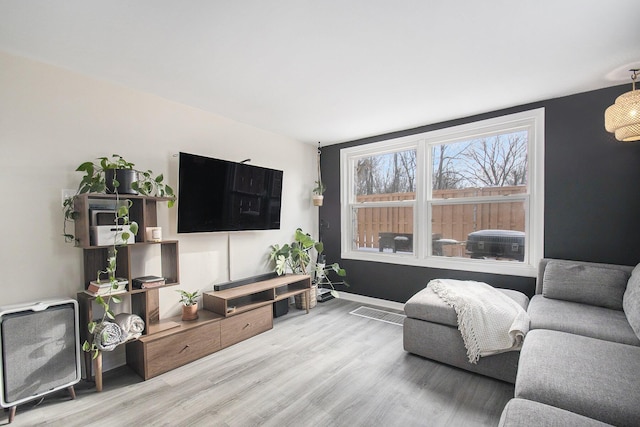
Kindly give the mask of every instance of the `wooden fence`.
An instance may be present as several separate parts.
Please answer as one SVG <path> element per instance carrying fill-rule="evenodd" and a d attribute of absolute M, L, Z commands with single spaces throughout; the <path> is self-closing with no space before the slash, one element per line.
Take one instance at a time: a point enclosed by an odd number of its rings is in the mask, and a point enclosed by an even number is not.
<path fill-rule="evenodd" d="M 462 247 L 470 232 L 487 229 L 500 229 L 524 231 L 525 219 L 523 202 L 495 202 L 491 203 L 475 203 L 448 205 L 434 205 L 432 215 L 432 231 L 434 239 L 448 239 L 458 241 Z M 413 207 L 367 207 L 358 209 L 357 218 L 357 230 L 356 243 L 358 248 L 378 248 L 380 233 L 413 234 Z M 513 186 L 481 189 L 445 190 L 434 190 L 434 198 L 441 199 L 494 195 L 521 194 L 526 190 L 522 187 Z M 412 200 L 416 197 L 414 193 L 391 193 L 387 194 L 357 196 L 358 203 L 370 202 Z M 452 244 L 447 250 L 446 255 L 455 255 L 460 256 L 464 254 L 463 249 Z"/>

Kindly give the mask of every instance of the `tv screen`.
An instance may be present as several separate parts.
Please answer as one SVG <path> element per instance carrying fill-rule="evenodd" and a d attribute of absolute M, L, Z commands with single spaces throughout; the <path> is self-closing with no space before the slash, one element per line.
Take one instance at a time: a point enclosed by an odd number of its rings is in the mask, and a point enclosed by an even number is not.
<path fill-rule="evenodd" d="M 179 156 L 178 233 L 280 229 L 281 200 L 283 171 L 185 153 L 181 152 Z"/>

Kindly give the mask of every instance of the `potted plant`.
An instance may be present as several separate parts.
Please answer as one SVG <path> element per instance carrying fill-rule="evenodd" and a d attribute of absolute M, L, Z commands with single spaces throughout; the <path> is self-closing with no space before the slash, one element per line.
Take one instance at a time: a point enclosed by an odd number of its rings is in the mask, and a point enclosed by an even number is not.
<path fill-rule="evenodd" d="M 199 295 L 198 291 L 190 292 L 183 290 L 177 290 L 180 294 L 180 301 L 182 304 L 182 320 L 187 321 L 196 320 L 198 317 L 197 309 L 198 311 L 198 304 L 197 299 Z"/>
<path fill-rule="evenodd" d="M 315 186 L 313 190 L 312 198 L 314 206 L 323 206 L 323 197 L 324 199 L 323 193 L 325 192 L 326 188 L 321 178 L 321 157 L 320 142 L 318 142 L 317 159 L 317 179 L 315 182 Z"/>
<path fill-rule="evenodd" d="M 314 206 L 322 206 L 323 204 L 323 197 L 324 199 L 323 193 L 325 192 L 326 188 L 324 184 L 321 180 L 317 180 L 319 181 L 315 181 L 316 186 L 313 190 L 313 194 L 312 197 Z"/>
<path fill-rule="evenodd" d="M 291 244 L 285 244 L 281 246 L 277 244 L 271 246 L 270 259 L 275 265 L 274 271 L 279 275 L 285 274 L 289 271 L 295 274 L 308 274 L 312 275 L 312 285 L 311 294 L 315 297 L 311 298 L 310 308 L 315 307 L 318 287 L 328 286 L 333 297 L 339 297 L 338 293 L 335 289 L 334 285 L 341 284 L 348 286 L 345 280 L 337 282 L 332 281 L 328 275 L 333 272 L 340 277 L 346 277 L 346 271 L 337 263 L 327 265 L 323 262 L 325 258 L 323 252 L 324 246 L 322 242 L 314 239 L 307 233 L 298 228 L 295 233 L 294 240 Z M 304 299 L 300 296 L 296 296 L 296 307 L 304 309 Z M 312 257 L 314 249 L 316 253 L 315 262 Z"/>

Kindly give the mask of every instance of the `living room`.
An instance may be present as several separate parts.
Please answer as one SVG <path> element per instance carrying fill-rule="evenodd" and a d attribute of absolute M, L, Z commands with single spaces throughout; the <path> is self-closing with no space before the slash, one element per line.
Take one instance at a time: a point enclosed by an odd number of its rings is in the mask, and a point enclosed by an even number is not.
<path fill-rule="evenodd" d="M 496 287 L 518 290 L 530 297 L 535 293 L 535 273 L 517 274 L 449 268 L 399 261 L 386 251 L 382 261 L 345 257 L 341 150 L 544 108 L 544 185 L 542 242 L 537 250 L 540 257 L 630 265 L 639 263 L 640 203 L 633 195 L 640 176 L 638 143 L 622 143 L 604 129 L 604 112 L 620 95 L 631 90 L 630 65 L 640 61 L 636 17 L 640 11 L 635 2 L 619 0 L 598 6 L 570 0 L 548 7 L 529 2 L 516 6 L 493 1 L 491 5 L 435 6 L 402 2 L 389 7 L 353 1 L 351 9 L 336 1 L 324 6 L 294 3 L 223 5 L 126 4 L 3 2 L 0 6 L 0 136 L 4 150 L 0 172 L 11 208 L 3 213 L 6 237 L 2 252 L 4 274 L 2 306 L 59 297 L 75 298 L 82 289 L 83 253 L 62 238 L 62 192 L 77 187 L 82 175 L 74 170 L 83 162 L 118 152 L 138 167 L 162 173 L 180 198 L 178 152 L 190 153 L 282 170 L 284 175 L 280 229 L 265 231 L 177 234 L 177 209 L 158 208 L 158 222 L 164 238 L 179 240 L 180 290 L 210 292 L 214 285 L 271 272 L 270 245 L 290 242 L 297 227 L 323 240 L 327 261 L 338 262 L 347 271 L 349 287 L 338 287 L 345 300 L 354 299 L 398 309 L 434 277 L 484 281 Z M 451 16 L 437 42 L 455 41 L 444 50 L 428 45 L 422 53 L 415 41 L 434 35 L 419 27 L 446 21 L 439 8 Z M 173 287 L 159 291 L 160 319 L 180 313 L 180 301 Z M 327 188 L 322 208 L 310 203 L 315 180 L 319 140 L 322 178 Z M 476 23 L 500 13 L 517 23 L 507 25 L 503 36 Z M 117 372 L 126 362 L 123 348 L 105 356 L 105 371 Z M 305 319 L 296 311 L 283 317 L 289 323 Z M 500 45 L 514 38 L 524 47 L 516 52 L 513 44 Z M 112 387 L 119 380 L 105 377 L 105 387 Z M 525 27 L 528 37 L 508 33 Z M 488 41 L 472 41 L 486 30 Z M 443 70 L 421 78 L 431 68 Z M 495 66 L 511 60 L 512 67 Z M 530 20 L 517 14 L 532 13 Z M 263 83 L 257 90 L 252 79 Z"/>

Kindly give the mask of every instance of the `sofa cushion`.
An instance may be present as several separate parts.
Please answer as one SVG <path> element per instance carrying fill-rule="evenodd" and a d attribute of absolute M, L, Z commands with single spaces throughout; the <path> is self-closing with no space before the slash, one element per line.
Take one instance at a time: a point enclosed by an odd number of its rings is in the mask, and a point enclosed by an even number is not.
<path fill-rule="evenodd" d="M 640 340 L 635 334 L 628 322 L 624 312 L 611 309 L 572 302 L 547 298 L 541 295 L 535 295 L 531 300 L 528 310 L 530 321 L 530 329 L 548 329 L 566 332 L 626 344 L 640 346 Z"/>
<path fill-rule="evenodd" d="M 636 426 L 640 417 L 640 390 L 637 377 L 640 370 L 640 347 L 622 344 L 551 330 L 533 330 L 528 333 L 521 351 L 515 389 L 515 397 L 532 400 L 596 419 L 603 422 L 621 426 L 632 425 Z"/>
<path fill-rule="evenodd" d="M 537 427 L 580 426 L 583 427 L 601 427 L 610 425 L 581 415 L 548 405 L 529 400 L 514 398 L 509 401 L 502 412 L 499 424 L 499 427 L 529 427 L 533 425 Z"/>
<path fill-rule="evenodd" d="M 543 276 L 543 295 L 549 298 L 564 300 L 604 307 L 613 309 L 622 310 L 623 295 L 627 286 L 629 275 L 625 270 L 562 260 L 553 260 L 548 262 Z"/>
<path fill-rule="evenodd" d="M 640 339 L 640 264 L 635 267 L 629 280 L 623 298 L 623 309 L 629 323 L 638 338 Z"/>
<path fill-rule="evenodd" d="M 414 295 L 405 303 L 404 310 L 407 317 L 457 327 L 457 315 L 455 309 L 446 303 L 429 287 L 423 289 Z M 527 311 L 529 300 L 527 296 L 521 292 L 513 290 L 503 289 L 497 289 L 501 292 L 508 296 L 519 304 Z"/>

